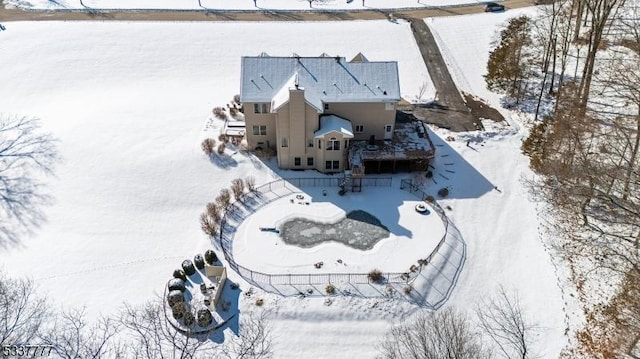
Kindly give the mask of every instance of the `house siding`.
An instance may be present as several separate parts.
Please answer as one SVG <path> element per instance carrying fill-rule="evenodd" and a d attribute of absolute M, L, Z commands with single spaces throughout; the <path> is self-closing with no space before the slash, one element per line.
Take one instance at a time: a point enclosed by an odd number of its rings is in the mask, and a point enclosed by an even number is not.
<path fill-rule="evenodd" d="M 245 119 L 247 142 L 249 148 L 254 149 L 258 147 L 266 148 L 267 147 L 275 148 L 277 144 L 276 139 L 276 116 L 272 113 L 254 113 L 254 103 L 245 103 L 243 104 Z M 265 125 L 267 128 L 267 135 L 253 135 L 253 125 Z M 261 145 L 258 143 L 264 143 Z"/>
<path fill-rule="evenodd" d="M 354 140 L 368 140 L 372 134 L 376 140 L 380 140 L 384 139 L 384 125 L 395 125 L 395 103 L 392 110 L 386 110 L 386 103 L 329 103 L 329 109 L 324 111 L 324 114 L 334 114 L 351 121 L 352 125 L 355 131 L 356 125 L 364 125 L 364 133 L 354 133 Z"/>

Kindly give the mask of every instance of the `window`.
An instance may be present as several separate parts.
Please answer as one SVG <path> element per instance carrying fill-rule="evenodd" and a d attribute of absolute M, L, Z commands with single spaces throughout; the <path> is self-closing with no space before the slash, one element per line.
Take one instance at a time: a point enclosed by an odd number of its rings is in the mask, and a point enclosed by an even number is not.
<path fill-rule="evenodd" d="M 327 140 L 327 146 L 326 150 L 329 151 L 333 150 L 336 151 L 340 150 L 340 141 L 335 138 L 331 138 L 328 142 Z"/>
<path fill-rule="evenodd" d="M 269 113 L 269 103 L 254 103 L 254 113 Z"/>
<path fill-rule="evenodd" d="M 281 147 L 288 147 L 288 139 L 285 137 L 284 136 L 281 140 Z"/>
<path fill-rule="evenodd" d="M 313 147 L 313 139 L 309 139 L 308 142 L 308 147 L 311 148 Z"/>
<path fill-rule="evenodd" d="M 329 108 L 329 104 L 328 103 L 324 103 L 324 110 L 328 110 Z"/>
<path fill-rule="evenodd" d="M 358 133 L 363 133 L 364 131 L 364 125 L 356 125 L 355 128 L 355 132 Z"/>
<path fill-rule="evenodd" d="M 392 130 L 392 125 L 385 125 L 385 132 L 391 132 Z"/>
<path fill-rule="evenodd" d="M 337 170 L 340 168 L 339 165 L 339 161 L 326 161 L 325 164 L 325 169 L 328 170 Z"/>
<path fill-rule="evenodd" d="M 307 157 L 307 165 L 309 166 L 313 166 L 314 164 L 314 158 L 312 157 Z"/>
<path fill-rule="evenodd" d="M 266 129 L 266 125 L 253 125 L 253 135 L 267 135 Z"/>
<path fill-rule="evenodd" d="M 323 147 L 321 145 L 322 141 L 320 140 L 318 140 L 318 149 L 321 149 Z"/>
<path fill-rule="evenodd" d="M 296 166 L 300 166 L 301 164 L 301 158 L 299 157 L 295 157 L 294 160 L 294 165 Z"/>

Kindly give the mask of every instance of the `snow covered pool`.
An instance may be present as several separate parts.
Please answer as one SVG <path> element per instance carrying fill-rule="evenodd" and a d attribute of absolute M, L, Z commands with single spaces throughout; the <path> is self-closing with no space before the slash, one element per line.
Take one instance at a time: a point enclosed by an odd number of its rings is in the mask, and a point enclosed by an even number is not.
<path fill-rule="evenodd" d="M 386 226 L 383 225 L 378 218 L 367 212 L 362 210 L 355 210 L 350 212 L 342 219 L 335 223 L 323 223 L 304 218 L 294 218 L 283 223 L 280 227 L 280 236 L 286 244 L 307 248 L 313 247 L 321 243 L 331 241 L 339 242 L 356 249 L 365 250 L 370 250 L 381 240 L 388 237 L 390 233 Z"/>

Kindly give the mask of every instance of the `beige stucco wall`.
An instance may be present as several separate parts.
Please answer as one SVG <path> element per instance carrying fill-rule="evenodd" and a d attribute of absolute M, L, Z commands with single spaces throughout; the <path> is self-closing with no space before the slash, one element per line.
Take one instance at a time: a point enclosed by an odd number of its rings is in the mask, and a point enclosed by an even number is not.
<path fill-rule="evenodd" d="M 268 141 L 268 147 L 276 148 L 276 141 L 275 114 L 269 113 L 264 114 L 260 113 L 254 113 L 254 103 L 243 103 L 245 119 L 246 131 L 248 147 L 252 150 L 259 146 L 266 149 Z M 257 135 L 253 135 L 253 125 L 267 125 L 267 136 Z M 264 143 L 261 145 L 258 143 L 260 142 Z"/>
<path fill-rule="evenodd" d="M 308 141 L 313 139 L 313 133 L 318 129 L 318 114 L 316 110 L 307 103 L 304 98 L 304 90 L 299 90 L 291 89 L 289 95 L 289 102 L 278 110 L 276 117 L 276 132 L 278 144 L 277 153 L 279 167 L 287 169 L 309 169 L 318 168 L 318 161 L 314 158 L 314 162 L 313 166 L 307 166 L 307 157 L 316 157 L 314 147 L 308 147 Z M 282 138 L 286 136 L 288 143 L 288 147 L 282 147 Z M 295 158 L 300 156 L 300 166 L 295 166 Z"/>
<path fill-rule="evenodd" d="M 262 142 L 264 147 L 269 146 L 276 149 L 279 168 L 287 169 L 316 169 L 322 172 L 332 172 L 344 170 L 346 163 L 346 152 L 345 139 L 338 133 L 329 133 L 322 138 L 322 148 L 318 148 L 318 139 L 314 138 L 314 133 L 319 127 L 319 113 L 304 100 L 304 89 L 291 89 L 289 95 L 289 102 L 280 108 L 276 113 L 258 114 L 254 113 L 254 103 L 244 103 L 247 139 L 249 148 L 254 149 Z M 354 140 L 368 140 L 372 134 L 378 140 L 384 139 L 385 131 L 385 125 L 395 125 L 395 106 L 391 106 L 392 109 L 387 109 L 384 103 L 329 103 L 329 109 L 322 114 L 334 114 L 351 121 L 354 132 Z M 341 151 L 326 151 L 326 141 L 333 137 L 341 140 Z M 267 136 L 253 135 L 253 125 L 267 125 Z M 339 170 L 325 170 L 325 161 L 341 161 Z M 356 125 L 364 125 L 364 133 L 355 133 Z M 282 137 L 287 137 L 288 147 L 282 147 Z M 313 166 L 307 166 L 309 156 L 314 158 Z M 295 157 L 300 157 L 300 166 L 295 166 Z M 308 147 L 309 140 L 313 141 L 313 147 Z"/>
<path fill-rule="evenodd" d="M 352 126 L 354 130 L 354 140 L 369 140 L 370 136 L 374 135 L 376 140 L 380 140 L 384 139 L 384 125 L 390 125 L 395 126 L 395 106 L 392 106 L 393 110 L 385 110 L 385 103 L 329 103 L 329 109 L 324 111 L 324 114 L 334 114 L 351 121 Z M 364 125 L 364 133 L 355 133 L 356 125 Z"/>

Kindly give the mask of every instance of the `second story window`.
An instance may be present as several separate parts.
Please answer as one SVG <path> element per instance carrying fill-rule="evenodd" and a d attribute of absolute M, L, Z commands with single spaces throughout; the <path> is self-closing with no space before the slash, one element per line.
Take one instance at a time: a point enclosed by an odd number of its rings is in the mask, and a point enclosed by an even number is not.
<path fill-rule="evenodd" d="M 340 141 L 335 138 L 331 138 L 328 142 L 327 140 L 327 146 L 326 150 L 329 151 L 333 150 L 336 151 L 340 150 Z"/>
<path fill-rule="evenodd" d="M 358 133 L 363 133 L 364 131 L 364 125 L 356 125 L 355 128 L 355 132 Z"/>
<path fill-rule="evenodd" d="M 281 147 L 288 147 L 288 141 L 287 137 L 283 137 L 281 140 Z"/>
<path fill-rule="evenodd" d="M 269 113 L 269 103 L 254 103 L 254 113 L 258 114 L 262 114 Z"/>
<path fill-rule="evenodd" d="M 266 125 L 254 125 L 253 128 L 253 135 L 267 135 Z"/>

